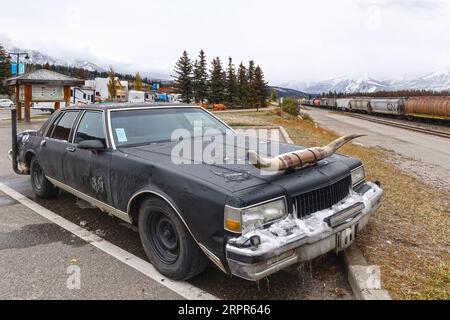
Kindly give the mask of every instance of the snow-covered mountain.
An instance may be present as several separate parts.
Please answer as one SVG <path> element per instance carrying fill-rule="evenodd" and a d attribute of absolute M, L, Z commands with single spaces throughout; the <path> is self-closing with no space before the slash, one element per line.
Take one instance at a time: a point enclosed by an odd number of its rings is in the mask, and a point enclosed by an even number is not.
<path fill-rule="evenodd" d="M 417 89 L 419 90 L 424 89 L 440 91 L 449 90 L 450 92 L 450 67 L 445 70 L 437 71 L 415 79 L 405 81 L 397 85 L 397 89 Z"/>
<path fill-rule="evenodd" d="M 315 94 L 332 91 L 347 93 L 384 91 L 405 90 L 435 90 L 437 91 L 450 90 L 450 66 L 449 68 L 439 71 L 434 72 L 418 78 L 410 79 L 382 80 L 377 80 L 366 77 L 362 77 L 355 79 L 348 77 L 343 77 L 311 83 L 297 82 L 291 82 L 282 84 L 281 86 Z"/>
<path fill-rule="evenodd" d="M 388 86 L 387 82 L 379 81 L 366 77 L 362 77 L 357 79 L 345 78 L 343 77 L 315 83 L 303 89 L 303 91 L 314 93 L 319 93 L 332 91 L 341 92 L 351 93 L 356 92 L 373 92 L 378 91 L 387 90 Z"/>
<path fill-rule="evenodd" d="M 96 71 L 103 72 L 107 70 L 94 63 L 86 60 L 72 59 L 61 59 L 50 56 L 36 50 L 32 50 L 14 47 L 15 46 L 6 47 L 6 51 L 11 52 L 27 52 L 30 58 L 27 63 L 38 64 L 45 64 L 67 66 L 85 69 L 89 71 Z"/>

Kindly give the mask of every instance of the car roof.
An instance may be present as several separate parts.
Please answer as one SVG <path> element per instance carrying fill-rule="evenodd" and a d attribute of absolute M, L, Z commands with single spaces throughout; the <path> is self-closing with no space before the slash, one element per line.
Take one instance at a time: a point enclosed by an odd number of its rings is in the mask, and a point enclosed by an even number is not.
<path fill-rule="evenodd" d="M 84 110 L 88 109 L 93 110 L 117 110 L 128 109 L 132 110 L 137 109 L 143 109 L 154 108 L 156 109 L 164 107 L 165 108 L 174 108 L 172 109 L 181 108 L 188 108 L 186 107 L 195 108 L 201 108 L 200 106 L 196 105 L 181 104 L 153 103 L 113 103 L 111 104 L 94 104 L 77 107 L 70 107 L 65 110 Z"/>

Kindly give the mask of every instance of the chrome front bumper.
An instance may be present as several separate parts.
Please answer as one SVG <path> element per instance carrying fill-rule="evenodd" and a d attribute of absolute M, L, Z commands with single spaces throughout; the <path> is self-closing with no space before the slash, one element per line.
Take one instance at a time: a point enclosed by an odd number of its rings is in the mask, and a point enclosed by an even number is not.
<path fill-rule="evenodd" d="M 251 231 L 238 239 L 231 239 L 226 247 L 227 260 L 230 271 L 233 275 L 252 281 L 257 281 L 291 265 L 306 262 L 332 251 L 342 251 L 353 243 L 356 237 L 367 225 L 371 217 L 379 208 L 383 191 L 378 185 L 368 182 L 363 195 L 353 191 L 350 196 L 337 205 L 330 209 L 318 212 L 305 219 L 297 219 L 290 217 L 274 224 L 267 229 Z M 261 244 L 257 247 L 240 247 L 235 244 L 243 242 L 253 236 L 260 236 Z"/>

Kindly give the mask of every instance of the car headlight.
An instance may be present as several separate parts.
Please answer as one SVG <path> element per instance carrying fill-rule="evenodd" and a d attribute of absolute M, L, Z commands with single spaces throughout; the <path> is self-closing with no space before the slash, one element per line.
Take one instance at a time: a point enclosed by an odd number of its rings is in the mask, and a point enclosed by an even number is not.
<path fill-rule="evenodd" d="M 352 183 L 353 187 L 364 181 L 365 177 L 365 170 L 363 166 L 360 167 L 356 169 L 351 172 Z"/>
<path fill-rule="evenodd" d="M 283 218 L 288 215 L 285 197 L 260 204 L 245 208 L 235 208 L 228 206 L 225 207 L 225 217 L 224 226 L 226 230 L 236 233 L 240 233 L 247 227 L 260 228 L 267 224 Z"/>

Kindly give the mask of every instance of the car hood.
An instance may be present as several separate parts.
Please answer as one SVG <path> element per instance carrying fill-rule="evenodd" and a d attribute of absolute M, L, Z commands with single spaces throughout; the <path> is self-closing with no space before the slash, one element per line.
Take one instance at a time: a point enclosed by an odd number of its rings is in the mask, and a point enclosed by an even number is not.
<path fill-rule="evenodd" d="M 247 190 L 260 189 L 265 186 L 277 186 L 278 190 L 282 189 L 292 197 L 330 184 L 338 181 L 349 175 L 351 170 L 361 165 L 360 161 L 338 154 L 334 155 L 317 163 L 316 165 L 303 169 L 274 172 L 263 171 L 248 163 L 248 150 L 253 149 L 248 146 L 262 145 L 266 142 L 248 138 L 244 147 L 237 147 L 231 142 L 226 143 L 211 141 L 203 141 L 203 148 L 225 149 L 224 153 L 215 158 L 215 163 L 211 164 L 201 161 L 194 162 L 194 155 L 173 155 L 173 151 L 179 142 L 159 143 L 135 147 L 119 148 L 120 151 L 147 161 L 154 166 L 160 166 L 181 172 L 193 178 L 202 180 L 220 187 L 232 192 L 241 192 Z M 283 143 L 279 143 L 279 150 L 271 151 L 272 143 L 267 142 L 267 152 L 260 152 L 266 156 L 273 156 L 306 148 L 305 147 Z M 242 163 L 237 164 L 232 159 L 239 159 Z M 183 160 L 185 164 L 176 164 Z"/>

